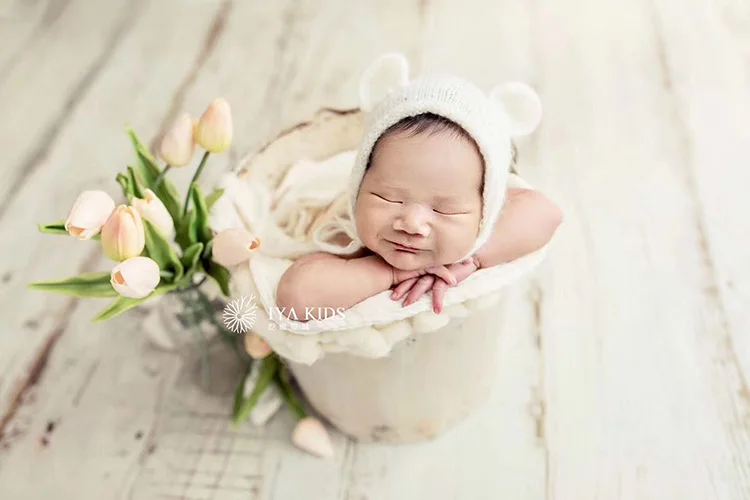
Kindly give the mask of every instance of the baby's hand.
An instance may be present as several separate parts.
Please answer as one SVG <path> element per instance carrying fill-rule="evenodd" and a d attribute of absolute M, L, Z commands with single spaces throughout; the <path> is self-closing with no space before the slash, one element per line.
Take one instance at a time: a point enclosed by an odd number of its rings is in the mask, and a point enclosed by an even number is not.
<path fill-rule="evenodd" d="M 425 277 L 437 276 L 446 282 L 452 285 L 457 284 L 457 280 L 447 266 L 433 266 L 424 269 L 409 271 L 405 271 L 393 268 L 393 285 L 398 285 L 409 280 L 416 280 L 421 277 Z"/>
<path fill-rule="evenodd" d="M 480 267 L 479 262 L 476 258 L 471 258 L 459 263 L 449 265 L 446 269 L 455 277 L 455 283 L 450 283 L 441 278 L 442 276 L 431 274 L 410 277 L 399 283 L 391 295 L 391 300 L 400 300 L 408 291 L 408 295 L 403 303 L 404 307 L 413 303 L 417 300 L 429 290 L 432 289 L 433 303 L 433 311 L 439 315 L 442 311 L 444 298 L 448 288 L 462 281 L 474 272 Z"/>

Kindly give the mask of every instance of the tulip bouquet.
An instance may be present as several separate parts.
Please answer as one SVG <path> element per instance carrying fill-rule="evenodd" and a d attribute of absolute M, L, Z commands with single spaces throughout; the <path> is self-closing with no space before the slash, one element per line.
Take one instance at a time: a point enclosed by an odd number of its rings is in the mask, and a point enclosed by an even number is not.
<path fill-rule="evenodd" d="M 230 107 L 224 99 L 216 99 L 199 120 L 194 120 L 186 112 L 178 118 L 165 136 L 160 153 L 167 166 L 160 168 L 153 156 L 129 126 L 127 131 L 136 153 L 136 166 L 129 166 L 126 173 L 119 173 L 116 178 L 128 203 L 117 205 L 107 192 L 99 190 L 84 191 L 76 199 L 65 220 L 37 226 L 42 233 L 70 235 L 80 240 L 100 240 L 102 253 L 116 263 L 110 272 L 94 272 L 60 280 L 31 283 L 30 288 L 82 297 L 114 297 L 113 301 L 94 318 L 95 322 L 110 319 L 156 296 L 189 286 L 198 272 L 215 280 L 224 295 L 228 296 L 230 275 L 225 262 L 228 258 L 236 259 L 238 239 L 212 234 L 208 224 L 208 212 L 223 192 L 218 189 L 205 198 L 197 181 L 210 154 L 224 152 L 231 144 L 232 126 Z M 189 165 L 197 143 L 204 148 L 205 152 L 191 182 L 183 205 L 176 187 L 164 176 L 171 168 Z M 254 250 L 260 243 L 255 239 L 251 246 Z"/>
<path fill-rule="evenodd" d="M 198 181 L 210 155 L 225 152 L 231 144 L 233 129 L 230 106 L 225 99 L 215 99 L 198 120 L 184 112 L 176 119 L 161 141 L 159 153 L 165 165 L 161 168 L 155 158 L 129 126 L 127 132 L 135 152 L 135 165 L 118 174 L 116 179 L 127 202 L 118 205 L 106 191 L 89 189 L 78 195 L 65 220 L 37 226 L 42 233 L 69 235 L 81 240 L 99 241 L 102 253 L 115 263 L 109 272 L 91 272 L 63 279 L 31 283 L 29 288 L 79 297 L 110 298 L 114 299 L 93 318 L 94 323 L 107 320 L 163 294 L 178 294 L 196 324 L 207 320 L 236 352 L 246 371 L 235 393 L 234 414 L 235 424 L 245 421 L 261 402 L 272 409 L 263 411 L 267 420 L 285 401 L 299 420 L 291 440 L 298 446 L 316 455 L 329 455 L 332 451 L 325 428 L 315 418 L 307 416 L 293 389 L 290 375 L 285 366 L 264 340 L 252 333 L 245 334 L 244 350 L 238 347 L 236 336 L 217 321 L 214 306 L 200 286 L 208 279 L 212 279 L 225 297 L 230 297 L 230 268 L 247 261 L 260 246 L 260 241 L 244 229 L 229 229 L 214 233 L 209 226 L 209 211 L 224 192 L 219 189 L 204 197 Z M 165 176 L 170 169 L 190 165 L 199 145 L 204 151 L 183 202 L 174 184 Z M 273 394 L 265 392 L 276 381 Z M 254 377 L 252 385 L 247 384 Z"/>

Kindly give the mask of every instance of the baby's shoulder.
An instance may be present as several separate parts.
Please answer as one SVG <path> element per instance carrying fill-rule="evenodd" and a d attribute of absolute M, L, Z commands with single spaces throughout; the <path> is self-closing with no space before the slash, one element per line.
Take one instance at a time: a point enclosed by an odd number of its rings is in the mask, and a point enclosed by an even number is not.
<path fill-rule="evenodd" d="M 316 252 L 305 255 L 295 260 L 293 264 L 298 267 L 307 263 L 320 260 L 350 260 L 375 254 L 369 248 L 362 248 L 355 253 L 350 255 L 339 255 L 327 252 Z"/>
<path fill-rule="evenodd" d="M 351 255 L 347 255 L 343 257 L 347 260 L 348 260 L 360 258 L 375 255 L 375 253 L 368 248 L 367 247 L 363 247 L 355 253 Z"/>

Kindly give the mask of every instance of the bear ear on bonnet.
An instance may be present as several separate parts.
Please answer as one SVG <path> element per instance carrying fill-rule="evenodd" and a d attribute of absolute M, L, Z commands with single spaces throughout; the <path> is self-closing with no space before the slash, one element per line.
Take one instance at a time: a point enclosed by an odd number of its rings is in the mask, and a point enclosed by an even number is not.
<path fill-rule="evenodd" d="M 369 112 L 391 91 L 398 87 L 409 83 L 409 65 L 405 56 L 401 53 L 394 53 L 382 54 L 370 64 L 363 73 L 360 79 L 359 91 L 360 107 L 365 111 Z"/>
<path fill-rule="evenodd" d="M 508 116 L 511 136 L 515 137 L 527 135 L 534 131 L 540 123 L 542 115 L 542 106 L 540 98 L 531 87 L 521 82 L 514 81 L 496 85 L 489 93 L 490 98 L 502 107 Z"/>
<path fill-rule="evenodd" d="M 404 54 L 399 52 L 391 52 L 379 56 L 367 67 L 360 77 L 359 86 L 359 94 L 360 106 L 363 111 L 369 112 L 392 91 L 399 87 L 408 85 L 410 81 L 409 76 L 410 66 Z M 494 86 L 489 93 L 489 99 L 499 105 L 507 117 L 511 137 L 515 137 L 527 135 L 534 131 L 540 123 L 542 115 L 542 106 L 538 94 L 529 86 L 519 81 L 511 81 Z"/>

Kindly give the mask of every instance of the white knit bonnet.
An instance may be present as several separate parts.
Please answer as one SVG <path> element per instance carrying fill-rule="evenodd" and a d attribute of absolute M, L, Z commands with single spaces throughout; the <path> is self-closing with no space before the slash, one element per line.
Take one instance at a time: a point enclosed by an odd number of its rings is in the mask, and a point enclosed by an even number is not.
<path fill-rule="evenodd" d="M 353 241 L 346 248 L 324 245 L 326 251 L 341 254 L 352 253 L 363 246 L 356 233 L 354 218 L 357 197 L 373 147 L 380 136 L 390 127 L 405 118 L 425 113 L 432 113 L 448 119 L 460 126 L 477 144 L 484 161 L 484 184 L 482 212 L 478 236 L 471 249 L 461 260 L 470 257 L 487 242 L 504 203 L 507 180 L 512 159 L 512 138 L 534 132 L 541 118 L 541 102 L 533 89 L 520 82 L 509 82 L 494 86 L 487 95 L 473 84 L 454 76 L 441 75 L 423 76 L 409 81 L 409 63 L 401 53 L 380 55 L 365 71 L 360 80 L 360 103 L 362 110 L 368 113 L 349 182 L 348 199 L 348 221 L 339 220 L 340 226 Z"/>

